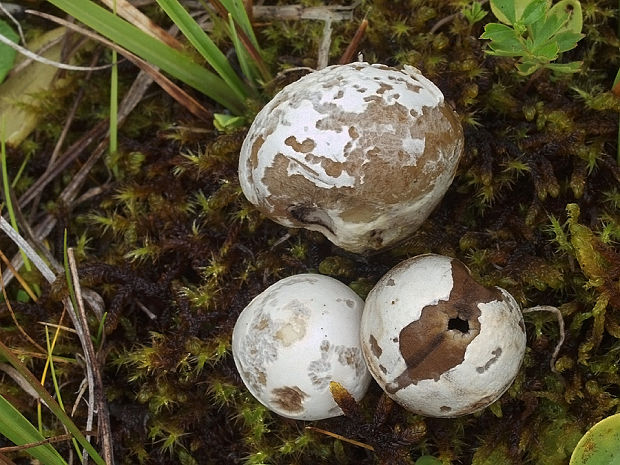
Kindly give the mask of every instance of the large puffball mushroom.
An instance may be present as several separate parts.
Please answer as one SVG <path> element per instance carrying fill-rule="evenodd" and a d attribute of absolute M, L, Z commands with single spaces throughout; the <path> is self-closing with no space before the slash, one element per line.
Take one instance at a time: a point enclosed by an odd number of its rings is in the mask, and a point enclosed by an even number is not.
<path fill-rule="evenodd" d="M 500 397 L 512 383 L 519 370 L 526 346 L 525 326 L 519 306 L 508 292 L 498 287 L 488 288 L 477 283 L 471 276 L 466 266 L 459 261 L 445 256 L 429 254 L 411 258 L 399 264 L 382 277 L 367 297 L 361 324 L 361 339 L 364 356 L 371 374 L 389 396 L 408 410 L 427 416 L 451 417 L 472 413 L 485 407 Z"/>
<path fill-rule="evenodd" d="M 336 245 L 353 252 L 364 253 L 386 248 L 404 239 L 418 228 L 439 202 L 452 182 L 464 144 L 463 131 L 457 114 L 445 103 L 442 92 L 415 68 L 406 65 L 403 70 L 358 62 L 353 64 L 331 66 L 312 73 L 285 87 L 259 113 L 250 128 L 241 150 L 239 164 L 240 185 L 247 199 L 271 219 L 287 227 L 301 227 L 321 232 Z"/>
<path fill-rule="evenodd" d="M 330 382 L 334 381 L 344 386 L 355 399 L 360 400 L 368 388 L 371 378 L 363 359 L 359 337 L 359 328 L 364 302 L 349 287 L 333 278 L 316 274 L 299 274 L 280 280 L 255 297 L 240 314 L 233 331 L 232 348 L 235 363 L 243 381 L 250 392 L 267 408 L 284 417 L 302 420 L 317 420 L 337 416 L 343 413 L 335 402 L 329 389 Z"/>

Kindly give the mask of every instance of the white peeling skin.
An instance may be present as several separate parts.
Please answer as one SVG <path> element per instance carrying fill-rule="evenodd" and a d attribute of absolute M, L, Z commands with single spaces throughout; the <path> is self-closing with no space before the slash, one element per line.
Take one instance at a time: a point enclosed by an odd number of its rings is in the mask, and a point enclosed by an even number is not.
<path fill-rule="evenodd" d="M 322 232 L 337 245 L 353 252 L 364 252 L 388 247 L 416 230 L 440 200 L 452 181 L 463 147 L 462 128 L 454 112 L 446 106 L 441 91 L 411 66 L 402 70 L 364 63 L 354 63 L 349 65 L 332 66 L 308 75 L 284 88 L 259 112 L 248 133 L 240 152 L 239 175 L 241 187 L 248 200 L 275 221 L 289 227 L 304 227 Z"/>
<path fill-rule="evenodd" d="M 232 349 L 236 366 L 248 390 L 266 407 L 284 417 L 302 420 L 316 420 L 341 415 L 342 412 L 333 399 L 329 387 L 330 381 L 336 381 L 345 387 L 357 400 L 361 400 L 367 389 L 371 378 L 363 360 L 359 339 L 359 324 L 364 302 L 347 286 L 332 278 L 316 274 L 302 274 L 289 277 L 279 281 L 252 300 L 239 316 L 233 332 Z"/>
<path fill-rule="evenodd" d="M 391 398 L 412 412 L 435 417 L 451 417 L 472 413 L 485 407 L 500 397 L 509 387 L 517 374 L 524 354 L 526 341 L 523 319 L 518 305 L 509 293 L 499 288 L 485 288 L 474 282 L 461 263 L 448 257 L 430 254 L 407 260 L 388 272 L 377 284 L 368 296 L 361 324 L 361 339 L 365 358 L 372 375 Z M 465 333 L 449 327 L 451 317 L 468 321 L 469 330 Z M 454 315 L 446 316 L 441 312 L 450 312 L 451 308 L 460 308 Z M 453 283 L 456 276 L 460 282 Z"/>

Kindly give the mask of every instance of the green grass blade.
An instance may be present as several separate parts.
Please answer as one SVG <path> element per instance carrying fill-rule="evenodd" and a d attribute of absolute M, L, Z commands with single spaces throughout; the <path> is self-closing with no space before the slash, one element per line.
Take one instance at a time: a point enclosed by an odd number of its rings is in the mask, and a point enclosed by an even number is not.
<path fill-rule="evenodd" d="M 259 45 L 244 5 L 241 0 L 219 0 L 222 4 L 231 15 L 233 19 L 249 38 L 256 49 L 260 53 Z"/>
<path fill-rule="evenodd" d="M 203 57 L 215 70 L 223 80 L 227 83 L 240 99 L 245 100 L 248 96 L 248 90 L 245 84 L 236 73 L 228 61 L 226 57 L 212 40 L 208 36 L 177 0 L 156 0 L 159 5 L 179 28 L 182 33 Z"/>
<path fill-rule="evenodd" d="M 16 445 L 20 445 L 39 442 L 45 439 L 31 423 L 0 394 L 0 433 Z M 48 444 L 44 444 L 26 450 L 29 454 L 44 464 L 49 465 L 67 465 L 67 463 L 53 447 Z"/>
<path fill-rule="evenodd" d="M 28 369 L 13 353 L 7 346 L 0 341 L 0 356 L 4 357 L 26 380 L 31 387 L 35 390 L 42 400 L 67 429 L 88 452 L 89 455 L 97 465 L 107 465 L 101 457 L 90 443 L 86 439 L 80 430 L 66 413 L 62 409 L 55 400 L 40 383 Z"/>
<path fill-rule="evenodd" d="M 256 71 L 256 69 L 253 65 L 253 61 L 249 59 L 247 51 L 243 45 L 237 33 L 234 21 L 230 13 L 228 17 L 229 21 L 229 26 L 230 34 L 242 72 L 248 79 L 251 83 L 257 82 L 260 76 Z"/>
<path fill-rule="evenodd" d="M 197 90 L 237 114 L 244 113 L 244 103 L 220 77 L 192 60 L 189 56 L 178 51 L 145 33 L 121 18 L 94 3 L 90 0 L 47 0 L 52 4 L 99 33 L 150 63 Z"/>

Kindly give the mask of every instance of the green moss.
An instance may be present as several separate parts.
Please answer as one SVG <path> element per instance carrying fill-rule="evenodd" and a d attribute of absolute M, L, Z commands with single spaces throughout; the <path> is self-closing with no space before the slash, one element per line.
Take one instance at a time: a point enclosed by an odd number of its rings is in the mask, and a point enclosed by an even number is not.
<path fill-rule="evenodd" d="M 266 219 L 243 198 L 237 179 L 237 159 L 244 131 L 221 135 L 189 117 L 157 89 L 132 113 L 121 132 L 121 150 L 91 172 L 88 186 L 106 189 L 69 214 L 65 205 L 51 200 L 75 174 L 73 166 L 45 192 L 44 204 L 68 230 L 79 252 L 83 284 L 102 294 L 109 314 L 106 325 L 104 379 L 109 397 L 119 463 L 334 463 L 345 464 L 376 463 L 392 449 L 402 464 L 427 453 L 447 464 L 564 464 L 574 443 L 586 426 L 618 409 L 620 336 L 620 259 L 614 247 L 620 238 L 618 171 L 615 161 L 618 101 L 608 90 L 619 65 L 614 2 L 583 0 L 585 38 L 569 59 L 584 59 L 584 72 L 559 81 L 544 72 L 531 79 L 516 75 L 512 60 L 486 56 L 479 36 L 490 15 L 473 24 L 458 15 L 430 34 L 433 25 L 469 4 L 463 1 L 363 1 L 351 23 L 335 23 L 330 60 L 334 64 L 366 14 L 371 25 L 359 47 L 367 61 L 415 65 L 437 83 L 464 121 L 467 147 L 454 182 L 441 205 L 411 238 L 394 249 L 363 259 L 339 251 L 317 232 L 287 230 Z M 467 418 L 423 421 L 395 405 L 387 408 L 376 386 L 359 406 L 359 415 L 317 422 L 317 427 L 377 446 L 377 455 L 330 437 L 304 430 L 302 424 L 269 413 L 243 387 L 230 353 L 230 335 L 237 315 L 252 298 L 282 276 L 316 271 L 342 280 L 364 298 L 386 270 L 411 255 L 430 252 L 443 253 L 462 259 L 482 284 L 507 288 L 523 306 L 557 305 L 566 320 L 566 342 L 556 363 L 557 374 L 549 371 L 549 358 L 560 333 L 554 319 L 544 314 L 527 314 L 528 347 L 521 371 L 510 390 L 490 408 Z M 323 24 L 316 21 L 270 22 L 257 28 L 272 70 L 315 64 Z M 43 170 L 72 99 L 68 94 L 45 96 L 48 116 L 26 146 L 9 155 L 9 170 L 14 174 L 24 156 L 34 156 L 16 190 L 21 193 Z M 92 81 L 75 83 L 88 89 L 66 143 L 71 143 L 107 114 L 107 76 L 95 74 Z M 35 338 L 42 336 L 37 320 L 59 321 L 63 290 L 55 290 L 38 303 L 16 305 L 21 325 Z M 6 310 L 0 308 L 0 338 L 18 349 L 35 373 L 44 366 L 31 352 Z M 10 382 L 3 379 L 1 389 L 34 419 L 35 405 Z M 57 367 L 62 380 L 77 386 L 84 373 L 74 360 Z M 65 335 L 55 354 L 72 359 L 78 350 L 75 339 Z M 134 73 L 122 68 L 121 93 L 127 89 Z M 421 421 L 427 434 L 411 440 Z M 110 178 L 109 165 L 117 167 L 118 177 Z M 52 253 L 62 250 L 52 236 Z M 255 113 L 260 105 L 252 101 L 248 113 Z M 285 82 L 270 83 L 268 94 Z"/>

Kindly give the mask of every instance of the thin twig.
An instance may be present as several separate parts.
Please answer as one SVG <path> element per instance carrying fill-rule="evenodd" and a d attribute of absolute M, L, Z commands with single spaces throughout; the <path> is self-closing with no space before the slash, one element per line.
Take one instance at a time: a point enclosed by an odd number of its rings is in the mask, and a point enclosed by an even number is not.
<path fill-rule="evenodd" d="M 96 67 L 87 67 L 70 65 L 45 58 L 45 57 L 38 55 L 26 48 L 15 43 L 1 33 L 0 35 L 0 42 L 12 48 L 23 55 L 35 61 L 61 69 L 72 71 L 91 71 L 109 69 L 112 65 L 104 65 Z"/>
<path fill-rule="evenodd" d="M 7 374 L 8 376 L 12 378 L 15 382 L 24 392 L 28 394 L 36 401 L 41 401 L 41 397 L 39 395 L 23 376 L 14 368 L 10 365 L 6 363 L 0 363 L 0 370 Z"/>
<path fill-rule="evenodd" d="M 15 231 L 9 223 L 5 220 L 3 216 L 0 216 L 0 229 L 6 233 L 9 237 L 29 258 L 47 281 L 51 283 L 56 279 L 55 275 L 46 263 L 42 261 L 38 254 L 34 250 L 29 243 L 24 240 L 20 234 Z"/>
<path fill-rule="evenodd" d="M 18 281 L 22 287 L 33 301 L 35 302 L 37 301 L 37 297 L 29 285 L 24 279 L 21 275 L 12 264 L 6 255 L 0 250 L 0 259 L 6 264 L 7 268 L 11 271 Z M 2 281 L 4 287 L 4 278 Z"/>
<path fill-rule="evenodd" d="M 32 448 L 43 445 L 61 442 L 68 441 L 72 439 L 72 434 L 65 434 L 57 436 L 48 438 L 40 441 L 28 443 L 17 446 L 0 447 L 0 453 L 20 452 L 26 449 Z"/>
<path fill-rule="evenodd" d="M 441 19 L 435 23 L 432 27 L 429 32 L 433 34 L 440 28 L 444 25 L 452 21 L 458 16 L 462 15 L 462 11 L 460 11 L 453 14 L 447 16 Z M 479 2 L 481 6 L 485 4 L 489 1 L 487 0 L 482 0 Z"/>
<path fill-rule="evenodd" d="M 305 429 L 313 431 L 335 438 L 366 449 L 373 451 L 375 450 L 373 446 L 348 438 L 339 434 L 335 433 L 319 428 L 311 426 L 306 426 Z"/>
<path fill-rule="evenodd" d="M 538 312 L 544 311 L 554 313 L 557 319 L 559 328 L 560 338 L 556 345 L 550 361 L 550 367 L 553 372 L 558 373 L 557 369 L 555 368 L 555 364 L 557 357 L 565 339 L 565 335 L 564 322 L 561 312 L 557 307 L 543 305 L 524 309 L 522 311 L 523 313 Z"/>
<path fill-rule="evenodd" d="M 15 26 L 17 28 L 21 43 L 25 46 L 27 46 L 27 45 L 23 31 L 21 25 L 17 20 L 5 6 L 0 2 L 0 11 L 6 15 L 11 21 Z"/>
<path fill-rule="evenodd" d="M 40 321 L 38 323 L 44 326 L 50 327 L 53 328 L 58 329 L 76 334 L 78 332 L 74 329 L 63 325 L 46 322 Z"/>

